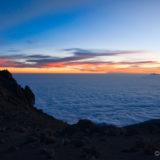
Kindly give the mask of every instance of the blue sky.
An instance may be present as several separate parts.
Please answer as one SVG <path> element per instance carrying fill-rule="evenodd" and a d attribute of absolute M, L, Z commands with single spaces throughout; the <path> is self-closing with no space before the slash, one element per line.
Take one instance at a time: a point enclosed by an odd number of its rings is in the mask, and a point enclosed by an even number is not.
<path fill-rule="evenodd" d="M 92 51 L 93 53 L 99 51 L 100 55 L 103 52 L 109 52 L 134 51 L 137 53 L 137 51 L 144 52 L 144 55 L 141 54 L 125 54 L 112 57 L 99 56 L 93 59 L 98 61 L 100 58 L 104 61 L 136 61 L 151 61 L 160 60 L 159 52 L 160 48 L 159 44 L 160 38 L 160 34 L 159 30 L 160 26 L 160 0 L 102 0 L 101 1 L 95 0 L 67 0 L 69 1 L 61 0 L 6 0 L 4 1 L 0 1 L 0 19 L 1 23 L 0 30 L 0 54 L 4 60 L 3 56 L 26 55 L 46 55 L 54 57 L 67 57 L 75 54 L 76 50 L 65 50 L 72 48 Z M 14 62 L 18 60 L 15 57 Z M 22 59 L 18 61 L 26 61 Z M 157 63 L 155 67 L 159 67 Z"/>

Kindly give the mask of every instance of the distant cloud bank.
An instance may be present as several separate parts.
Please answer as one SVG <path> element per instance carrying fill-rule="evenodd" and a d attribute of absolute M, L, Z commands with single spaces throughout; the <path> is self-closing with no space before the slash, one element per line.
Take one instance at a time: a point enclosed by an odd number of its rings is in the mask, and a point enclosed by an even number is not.
<path fill-rule="evenodd" d="M 117 56 L 120 55 L 143 54 L 147 51 L 119 51 L 99 50 L 88 50 L 77 48 L 69 48 L 71 49 L 66 49 L 63 51 L 69 52 L 71 56 L 62 57 L 58 57 L 46 55 L 39 54 L 31 55 L 13 54 L 5 56 L 0 56 L 0 66 L 1 68 L 5 67 L 24 68 L 58 68 L 63 70 L 64 68 L 69 67 L 72 69 L 79 71 L 98 72 L 103 72 L 117 68 L 118 71 L 118 69 L 122 69 L 126 70 L 128 68 L 142 68 L 143 65 L 148 65 L 146 66 L 153 65 L 159 65 L 159 61 L 145 61 L 147 60 L 141 61 L 115 61 L 107 60 L 107 57 Z M 21 52 L 14 49 L 10 49 L 9 52 Z"/>

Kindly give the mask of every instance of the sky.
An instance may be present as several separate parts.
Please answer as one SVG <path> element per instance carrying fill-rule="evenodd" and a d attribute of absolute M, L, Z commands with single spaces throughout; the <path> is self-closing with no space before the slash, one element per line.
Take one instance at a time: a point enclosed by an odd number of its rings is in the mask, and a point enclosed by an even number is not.
<path fill-rule="evenodd" d="M 160 1 L 158 0 L 80 0 L 13 0 L 0 0 L 0 69 L 7 69 L 14 73 L 160 73 Z"/>

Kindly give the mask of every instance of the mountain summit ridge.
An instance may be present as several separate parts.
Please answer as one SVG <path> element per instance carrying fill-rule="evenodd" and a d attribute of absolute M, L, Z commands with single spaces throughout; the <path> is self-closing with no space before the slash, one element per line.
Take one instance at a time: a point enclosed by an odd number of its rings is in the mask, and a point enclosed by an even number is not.
<path fill-rule="evenodd" d="M 112 160 L 119 160 L 120 158 L 124 160 L 146 160 L 148 157 L 150 160 L 155 159 L 154 152 L 159 153 L 160 149 L 160 120 L 154 120 L 121 128 L 107 124 L 102 126 L 95 124 L 89 120 L 81 120 L 76 124 L 70 125 L 46 114 L 41 110 L 34 107 L 35 101 L 35 96 L 29 87 L 22 88 L 7 70 L 0 71 L 0 160 L 14 160 L 12 159 L 21 160 L 36 160 L 34 159 L 43 160 L 51 159 L 54 160 L 105 160 L 103 159 Z"/>

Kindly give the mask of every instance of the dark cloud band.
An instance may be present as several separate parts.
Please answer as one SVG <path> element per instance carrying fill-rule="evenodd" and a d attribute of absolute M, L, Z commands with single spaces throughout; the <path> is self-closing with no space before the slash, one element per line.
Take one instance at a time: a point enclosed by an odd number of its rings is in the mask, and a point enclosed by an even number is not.
<path fill-rule="evenodd" d="M 114 62 L 110 61 L 106 62 L 102 61 L 92 61 L 88 59 L 99 57 L 102 57 L 115 56 L 127 54 L 140 54 L 145 52 L 143 51 L 121 51 L 95 50 L 88 50 L 76 48 L 71 48 L 69 49 L 65 49 L 66 52 L 72 53 L 72 56 L 64 57 L 56 57 L 45 55 L 41 55 L 37 54 L 33 55 L 25 55 L 19 54 L 4 56 L 0 56 L 0 67 L 3 67 L 4 63 L 5 62 L 6 62 L 5 67 L 7 66 L 10 67 L 23 67 L 21 68 L 29 67 L 33 67 L 37 68 L 38 67 L 42 67 L 53 66 L 53 64 L 62 63 L 66 65 L 81 64 L 91 64 L 96 65 L 100 64 L 115 65 L 123 65 L 121 64 L 128 65 L 149 64 L 154 63 L 158 63 L 154 61 L 149 61 L 129 62 Z"/>

